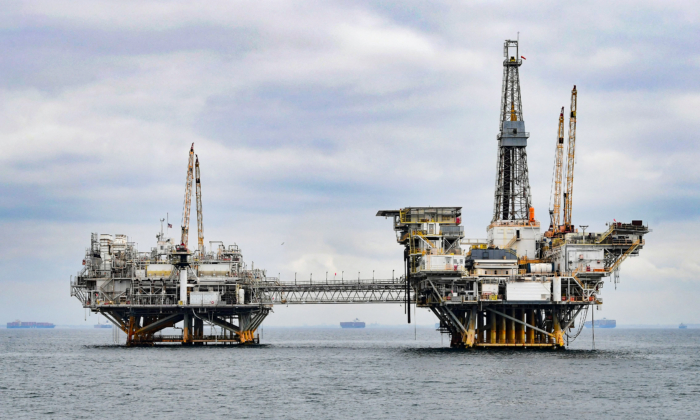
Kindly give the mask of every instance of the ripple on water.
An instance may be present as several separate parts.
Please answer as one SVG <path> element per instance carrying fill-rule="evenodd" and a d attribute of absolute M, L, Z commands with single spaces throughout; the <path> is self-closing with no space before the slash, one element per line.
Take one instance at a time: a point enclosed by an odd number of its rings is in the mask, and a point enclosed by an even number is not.
<path fill-rule="evenodd" d="M 265 328 L 264 345 L 247 347 L 201 347 L 129 348 L 111 344 L 110 330 L 0 331 L 0 401 L 5 418 L 93 418 L 97 417 L 172 418 L 398 418 L 541 418 L 554 408 L 575 405 L 577 418 L 700 418 L 698 401 L 700 364 L 697 348 L 700 343 L 700 331 L 638 330 L 617 330 L 596 331 L 596 349 L 592 352 L 590 331 L 585 330 L 567 352 L 506 350 L 461 351 L 443 347 L 439 333 L 419 327 L 415 341 L 413 329 L 369 329 L 363 330 Z"/>

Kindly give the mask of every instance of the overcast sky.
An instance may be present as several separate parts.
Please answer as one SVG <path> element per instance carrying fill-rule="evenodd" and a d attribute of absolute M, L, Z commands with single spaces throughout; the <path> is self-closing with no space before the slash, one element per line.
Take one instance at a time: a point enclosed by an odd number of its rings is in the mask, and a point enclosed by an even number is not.
<path fill-rule="evenodd" d="M 558 114 L 578 85 L 578 129 L 573 221 L 593 231 L 604 231 L 606 221 L 641 219 L 653 229 L 640 256 L 624 263 L 617 289 L 606 282 L 603 309 L 596 316 L 617 319 L 618 323 L 700 323 L 700 244 L 700 180 L 698 135 L 700 100 L 699 7 L 692 1 L 507 2 L 313 1 L 298 2 L 42 1 L 3 1 L 0 19 L 0 184 L 2 200 L 0 204 L 0 323 L 20 319 L 68 324 L 95 323 L 69 295 L 69 276 L 77 274 L 92 232 L 126 234 L 145 251 L 153 247 L 161 216 L 180 225 L 188 149 L 193 141 L 201 162 L 205 239 L 239 244 L 247 261 L 285 279 L 332 276 L 388 277 L 402 266 L 402 248 L 396 243 L 390 220 L 375 217 L 376 210 L 415 206 L 462 206 L 467 237 L 483 238 L 492 213 L 504 39 L 520 38 L 523 115 L 530 137 L 527 153 L 536 217 L 547 227 Z M 404 323 L 404 311 L 397 305 L 276 307 L 265 325 L 334 324 L 357 317 L 369 323 L 394 324 Z M 433 323 L 434 317 L 422 309 L 418 322 Z"/>

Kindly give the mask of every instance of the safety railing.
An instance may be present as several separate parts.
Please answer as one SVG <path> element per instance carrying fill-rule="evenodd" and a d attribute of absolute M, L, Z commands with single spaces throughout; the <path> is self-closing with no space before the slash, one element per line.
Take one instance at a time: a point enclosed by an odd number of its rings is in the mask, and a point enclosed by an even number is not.
<path fill-rule="evenodd" d="M 565 302 L 590 302 L 594 301 L 594 297 L 592 296 L 585 297 L 583 296 L 562 296 L 562 301 Z"/>
<path fill-rule="evenodd" d="M 412 223 L 457 223 L 457 214 L 455 210 L 438 208 L 426 209 L 412 209 L 410 208 L 399 211 L 399 218 L 400 222 L 405 224 Z"/>
<path fill-rule="evenodd" d="M 314 279 L 287 281 L 283 282 L 281 281 L 274 284 L 261 285 L 261 287 L 280 286 L 303 286 L 319 285 L 317 286 L 326 285 L 362 285 L 385 284 L 402 284 L 406 282 L 402 276 L 389 279 L 336 279 L 338 278 L 332 279 L 312 280 Z"/>
<path fill-rule="evenodd" d="M 466 245 L 473 244 L 486 244 L 488 243 L 488 239 L 484 238 L 463 238 L 460 240 L 460 244 Z"/>
<path fill-rule="evenodd" d="M 444 301 L 454 303 L 475 302 L 477 301 L 477 297 L 474 295 L 464 295 L 452 296 L 448 294 L 448 295 L 444 297 Z"/>

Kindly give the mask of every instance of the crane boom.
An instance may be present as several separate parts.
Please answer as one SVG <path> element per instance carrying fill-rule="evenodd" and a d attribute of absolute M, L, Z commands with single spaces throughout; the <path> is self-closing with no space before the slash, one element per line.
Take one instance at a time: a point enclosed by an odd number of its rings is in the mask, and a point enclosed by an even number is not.
<path fill-rule="evenodd" d="M 198 230 L 198 248 L 201 256 L 204 252 L 204 245 L 203 224 L 202 205 L 201 194 L 200 171 L 198 156 L 196 156 L 195 165 L 195 173 L 196 195 L 197 214 Z"/>
<path fill-rule="evenodd" d="M 572 207 L 572 200 L 574 173 L 575 153 L 576 127 L 577 92 L 575 84 L 571 94 L 571 100 L 569 126 L 568 158 L 567 165 L 567 180 L 566 191 L 564 197 L 564 223 L 565 231 L 570 232 L 574 231 L 571 221 Z"/>
<path fill-rule="evenodd" d="M 189 158 L 187 171 L 185 195 L 184 199 L 181 244 L 186 247 L 188 246 L 188 238 L 190 214 L 191 200 L 192 190 L 193 170 L 194 152 L 193 147 L 194 143 L 193 142 L 189 154 Z"/>
<path fill-rule="evenodd" d="M 561 189 L 563 170 L 562 172 L 563 162 L 564 138 L 564 107 L 562 107 L 559 118 L 557 139 L 555 155 L 555 178 L 554 182 L 555 186 L 554 193 L 553 216 L 552 226 L 549 228 L 553 231 L 559 230 L 561 207 Z"/>

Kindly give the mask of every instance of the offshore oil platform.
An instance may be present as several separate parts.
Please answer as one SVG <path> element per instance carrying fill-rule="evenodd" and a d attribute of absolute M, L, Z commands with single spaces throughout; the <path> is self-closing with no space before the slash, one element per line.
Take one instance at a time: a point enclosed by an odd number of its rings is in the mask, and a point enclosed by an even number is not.
<path fill-rule="evenodd" d="M 640 220 L 629 223 L 611 222 L 603 233 L 578 231 L 572 222 L 572 208 L 576 131 L 577 91 L 574 85 L 570 107 L 565 192 L 564 187 L 564 108 L 560 113 L 555 148 L 554 200 L 548 229 L 542 233 L 531 202 L 526 149 L 529 133 L 525 132 L 520 91 L 518 41 L 507 40 L 504 44 L 503 81 L 498 140 L 498 161 L 493 218 L 487 228 L 487 239 L 465 239 L 460 207 L 415 207 L 378 211 L 377 216 L 392 217 L 398 243 L 404 246 L 404 276 L 388 279 L 353 279 L 283 282 L 245 263 L 239 246 L 211 240 L 207 249 L 204 242 L 199 159 L 190 147 L 180 240 L 165 237 L 161 223 L 156 246 L 143 253 L 124 235 L 93 234 L 83 262 L 83 268 L 71 282 L 71 295 L 77 297 L 86 309 L 103 315 L 126 334 L 127 346 L 179 343 L 186 345 L 259 343 L 258 329 L 275 304 L 404 303 L 410 324 L 410 304 L 429 309 L 440 319 L 439 330 L 450 335 L 452 348 L 516 347 L 521 348 L 563 348 L 581 332 L 589 307 L 602 304 L 601 290 L 605 279 L 612 276 L 617 284 L 620 264 L 628 257 L 638 255 L 650 230 Z M 194 185 L 197 211 L 198 245 L 194 251 L 188 247 L 190 211 Z M 163 335 L 163 329 L 174 326 L 179 334 Z M 205 325 L 212 327 L 206 335 Z"/>
<path fill-rule="evenodd" d="M 165 237 L 162 218 L 155 248 L 141 253 L 125 234 L 92 234 L 90 247 L 86 249 L 82 270 L 71 281 L 71 294 L 80 300 L 84 308 L 104 316 L 125 333 L 127 346 L 148 346 L 160 343 L 180 343 L 186 345 L 260 343 L 256 331 L 275 304 L 348 303 L 373 303 L 404 302 L 405 281 L 401 278 L 387 279 L 356 280 L 296 281 L 282 284 L 277 277 L 268 277 L 265 270 L 246 265 L 239 246 L 211 240 L 207 249 L 204 243 L 200 165 L 192 144 L 189 153 L 180 241 Z M 197 211 L 198 247 L 192 251 L 188 246 L 190 214 L 194 183 Z M 164 335 L 161 331 L 174 326 L 178 334 Z M 206 334 L 205 325 L 210 326 L 210 333 Z"/>
<path fill-rule="evenodd" d="M 525 130 L 519 80 L 519 67 L 523 64 L 518 52 L 518 41 L 507 40 L 504 44 L 503 80 L 498 141 L 498 163 L 493 216 L 485 239 L 465 239 L 461 225 L 461 207 L 410 207 L 399 210 L 378 211 L 377 216 L 392 217 L 399 244 L 403 245 L 407 288 L 415 292 L 416 306 L 428 308 L 439 318 L 441 331 L 451 334 L 451 347 L 533 347 L 562 348 L 566 346 L 565 336 L 575 338 L 583 327 L 584 322 L 574 325 L 577 315 L 584 321 L 589 307 L 602 304 L 601 292 L 605 278 L 613 275 L 617 284 L 620 264 L 628 257 L 638 255 L 644 244 L 643 236 L 650 231 L 640 220 L 627 223 L 611 222 L 603 233 L 585 232 L 585 225 L 579 233 L 572 223 L 572 207 L 576 136 L 577 90 L 573 87 L 570 104 L 566 174 L 566 190 L 562 191 L 564 158 L 564 107 L 560 114 L 555 148 L 554 201 L 548 230 L 542 234 L 531 203 L 526 150 L 529 133 Z M 560 213 L 563 198 L 563 219 Z"/>

